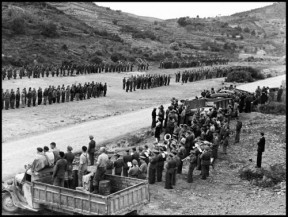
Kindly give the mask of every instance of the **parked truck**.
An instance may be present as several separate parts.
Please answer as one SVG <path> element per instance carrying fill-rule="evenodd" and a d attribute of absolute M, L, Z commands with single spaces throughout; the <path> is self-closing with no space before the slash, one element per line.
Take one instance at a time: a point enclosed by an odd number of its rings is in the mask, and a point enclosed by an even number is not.
<path fill-rule="evenodd" d="M 62 213 L 69 214 L 96 215 L 122 215 L 131 213 L 135 213 L 141 209 L 146 204 L 150 202 L 149 188 L 147 180 L 143 180 L 134 178 L 112 175 L 105 175 L 104 180 L 110 180 L 111 186 L 111 194 L 105 196 L 84 191 L 71 189 L 52 185 L 53 180 L 52 179 L 53 168 L 47 168 L 35 174 L 28 171 L 27 172 L 16 175 L 14 179 L 4 183 L 2 181 L 2 209 L 8 212 L 17 212 L 18 209 L 24 209 L 37 212 L 41 210 L 46 209 Z"/>

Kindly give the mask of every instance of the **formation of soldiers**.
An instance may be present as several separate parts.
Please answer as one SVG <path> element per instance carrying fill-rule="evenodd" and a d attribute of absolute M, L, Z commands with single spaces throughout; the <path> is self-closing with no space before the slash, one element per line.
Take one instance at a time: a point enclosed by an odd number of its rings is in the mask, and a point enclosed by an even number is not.
<path fill-rule="evenodd" d="M 195 57 L 184 60 L 185 59 L 175 60 L 168 60 L 167 58 L 164 60 L 160 62 L 160 68 L 168 69 L 171 68 L 182 68 L 199 67 L 204 66 L 223 65 L 227 65 L 229 61 L 227 58 L 219 57 L 208 57 L 202 56 L 204 57 Z"/>
<path fill-rule="evenodd" d="M 69 85 L 65 88 L 64 83 L 61 88 L 60 85 L 57 88 L 51 85 L 43 90 L 40 86 L 36 92 L 36 89 L 30 87 L 27 92 L 26 88 L 24 88 L 21 93 L 18 87 L 15 93 L 13 89 L 9 92 L 8 88 L 4 94 L 3 89 L 2 90 L 2 111 L 5 106 L 5 110 L 18 108 L 22 107 L 23 108 L 27 106 L 29 107 L 39 105 L 41 105 L 43 100 L 43 105 L 52 104 L 57 102 L 58 103 L 62 102 L 63 103 L 75 100 L 76 101 L 99 97 L 104 96 L 105 98 L 107 91 L 107 83 L 103 84 L 92 81 L 91 83 L 89 82 L 82 85 L 80 82 L 77 86 L 76 84 Z"/>
<path fill-rule="evenodd" d="M 95 73 L 122 72 L 126 72 L 133 71 L 134 64 L 129 62 L 123 62 L 119 61 L 116 63 L 112 63 L 90 64 L 75 64 L 71 63 L 67 64 L 63 64 L 58 66 L 53 64 L 47 65 L 41 64 L 43 65 L 28 65 L 20 67 L 16 67 L 8 66 L 2 67 L 2 80 L 8 79 L 9 80 L 13 78 L 15 79 L 19 77 L 21 79 L 26 76 L 30 79 L 31 77 L 34 78 L 47 77 L 51 76 L 52 77 L 56 77 L 80 75 Z M 148 70 L 148 65 L 144 67 L 138 65 L 138 71 L 143 70 Z"/>
<path fill-rule="evenodd" d="M 127 93 L 130 89 L 130 92 L 135 91 L 137 90 L 135 89 L 148 89 L 163 86 L 169 86 L 171 77 L 170 75 L 162 75 L 152 74 L 148 74 L 146 75 L 142 75 L 132 76 L 128 78 L 124 77 L 122 81 L 123 83 L 123 90 L 127 89 L 126 90 Z"/>

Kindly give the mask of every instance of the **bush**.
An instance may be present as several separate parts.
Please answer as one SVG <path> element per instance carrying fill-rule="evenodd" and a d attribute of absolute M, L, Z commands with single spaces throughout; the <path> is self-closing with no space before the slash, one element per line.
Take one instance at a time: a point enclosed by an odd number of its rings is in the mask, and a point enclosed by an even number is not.
<path fill-rule="evenodd" d="M 115 20 L 115 19 L 111 22 L 115 25 L 117 25 L 118 21 L 119 20 Z"/>
<path fill-rule="evenodd" d="M 259 112 L 267 114 L 284 115 L 286 114 L 286 103 L 280 102 L 272 102 L 268 104 L 260 105 L 258 108 Z"/>
<path fill-rule="evenodd" d="M 189 19 L 188 21 L 187 17 L 180 17 L 177 21 L 177 22 L 180 26 L 185 27 L 186 25 L 190 24 Z"/>
<path fill-rule="evenodd" d="M 232 71 L 228 73 L 226 81 L 229 82 L 235 82 L 239 83 L 246 82 L 253 82 L 253 78 L 252 78 L 250 73 L 246 71 L 242 70 L 240 71 Z"/>
<path fill-rule="evenodd" d="M 125 57 L 120 53 L 113 53 L 110 58 L 113 62 L 117 62 L 118 60 L 125 59 Z"/>
<path fill-rule="evenodd" d="M 25 32 L 25 23 L 24 19 L 18 18 L 14 18 L 16 19 L 13 19 L 11 25 L 11 29 L 15 32 L 13 33 L 20 34 L 24 34 Z"/>
<path fill-rule="evenodd" d="M 179 50 L 179 44 L 176 42 L 174 42 L 169 45 L 169 46 L 171 49 L 176 51 Z"/>
<path fill-rule="evenodd" d="M 64 50 L 68 50 L 68 48 L 66 44 L 63 44 L 61 48 Z"/>
<path fill-rule="evenodd" d="M 50 22 L 43 22 L 41 25 L 42 30 L 41 33 L 43 35 L 47 37 L 53 37 L 58 36 L 57 30 L 57 26 L 54 23 Z"/>
<path fill-rule="evenodd" d="M 89 62 L 96 64 L 98 64 L 102 63 L 103 60 L 97 56 L 92 56 L 94 57 L 90 58 Z"/>
<path fill-rule="evenodd" d="M 267 78 L 269 78 L 274 77 L 270 74 L 271 73 L 267 74 Z"/>
<path fill-rule="evenodd" d="M 251 77 L 257 80 L 259 80 L 264 79 L 264 75 L 260 72 L 260 70 L 255 68 L 249 67 L 246 69 L 251 73 Z"/>

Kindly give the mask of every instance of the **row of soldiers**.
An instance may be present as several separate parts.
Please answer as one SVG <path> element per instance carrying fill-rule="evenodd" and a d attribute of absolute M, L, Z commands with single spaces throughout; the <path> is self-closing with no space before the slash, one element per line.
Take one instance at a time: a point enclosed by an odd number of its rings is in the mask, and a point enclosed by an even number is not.
<path fill-rule="evenodd" d="M 165 75 L 149 74 L 145 74 L 147 75 L 142 75 L 132 76 L 128 78 L 124 77 L 122 81 L 123 83 L 123 89 L 124 91 L 126 87 L 126 91 L 127 93 L 130 89 L 130 92 L 135 91 L 137 90 L 135 89 L 148 89 L 157 87 L 162 86 L 169 86 L 171 77 L 170 75 Z"/>
<path fill-rule="evenodd" d="M 54 76 L 66 76 L 81 75 L 94 73 L 109 72 L 126 72 L 133 71 L 134 64 L 129 62 L 124 62 L 119 61 L 116 63 L 112 63 L 90 64 L 63 64 L 59 66 L 54 64 L 46 65 L 31 65 L 23 66 L 19 68 L 8 66 L 2 67 L 2 81 L 7 77 L 8 80 L 12 79 L 12 75 L 15 80 L 18 76 L 21 80 L 23 76 L 27 76 L 30 80 L 30 77 L 35 78 Z M 142 66 L 138 66 L 138 71 L 143 70 L 148 70 L 148 65 Z"/>
<path fill-rule="evenodd" d="M 197 67 L 204 66 L 223 65 L 227 65 L 229 61 L 227 58 L 217 57 L 198 57 L 194 58 L 191 58 L 187 60 L 168 60 L 167 58 L 163 61 L 160 62 L 160 68 L 168 69 L 171 68 L 184 68 Z"/>
<path fill-rule="evenodd" d="M 5 107 L 6 110 L 10 109 L 20 108 L 20 103 L 22 108 L 26 107 L 26 105 L 29 107 L 39 105 L 41 105 L 43 100 L 43 105 L 63 102 L 61 103 L 72 101 L 75 99 L 76 101 L 99 97 L 102 96 L 106 97 L 107 89 L 107 83 L 103 84 L 92 81 L 91 83 L 89 82 L 82 85 L 80 82 L 77 86 L 76 84 L 69 85 L 65 88 L 64 83 L 61 88 L 59 84 L 57 88 L 51 85 L 43 90 L 40 86 L 36 92 L 36 89 L 30 87 L 27 92 L 26 88 L 24 88 L 21 93 L 18 87 L 15 94 L 13 89 L 9 92 L 8 88 L 4 94 L 3 89 L 2 90 L 2 111 Z"/>

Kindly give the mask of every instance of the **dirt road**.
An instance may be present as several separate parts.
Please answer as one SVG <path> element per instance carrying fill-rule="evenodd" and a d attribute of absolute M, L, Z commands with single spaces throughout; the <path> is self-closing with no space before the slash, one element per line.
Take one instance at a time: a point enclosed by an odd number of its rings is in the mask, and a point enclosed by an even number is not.
<path fill-rule="evenodd" d="M 241 85 L 237 86 L 237 89 L 243 90 L 251 92 L 255 92 L 256 89 L 259 85 L 262 89 L 263 86 L 267 87 L 268 86 L 269 88 L 276 87 L 280 87 L 280 84 L 281 86 L 283 80 L 287 81 L 286 80 L 286 75 L 287 74 L 283 75 L 266 79 L 265 80 L 261 80 L 254 82 Z"/>

